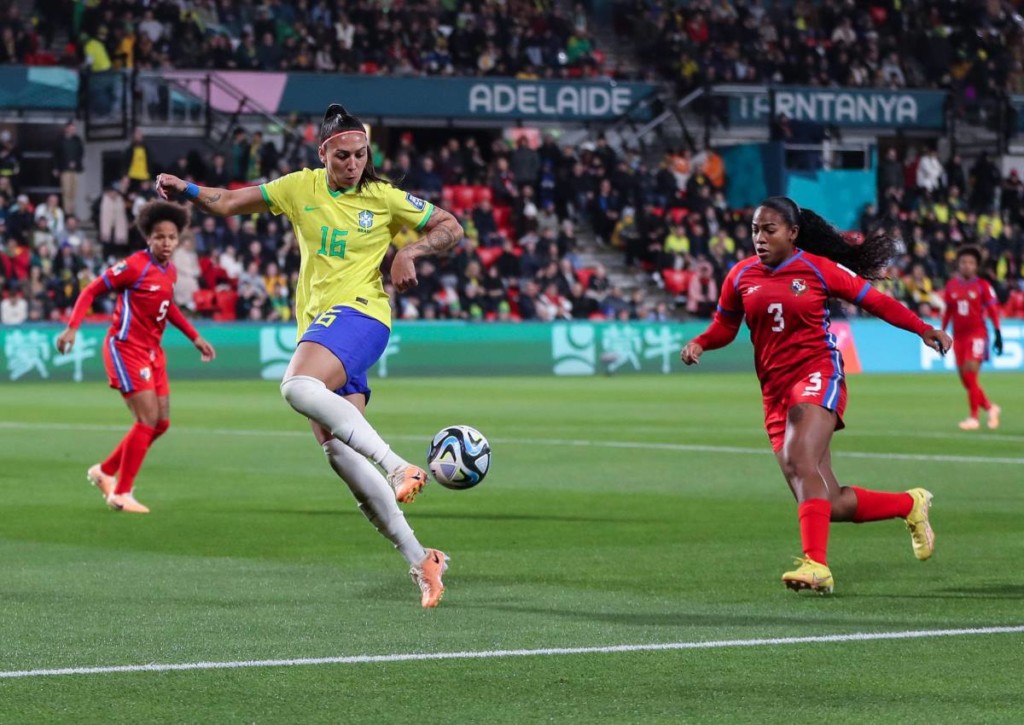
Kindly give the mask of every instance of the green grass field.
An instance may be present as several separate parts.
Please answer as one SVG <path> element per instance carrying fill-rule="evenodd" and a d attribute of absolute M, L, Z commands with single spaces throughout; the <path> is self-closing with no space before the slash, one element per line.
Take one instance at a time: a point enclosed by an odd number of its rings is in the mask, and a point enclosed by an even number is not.
<path fill-rule="evenodd" d="M 585 648 L 1024 626 L 1024 444 L 1024 377 L 986 374 L 981 381 L 1005 412 L 1000 431 L 959 432 L 965 397 L 954 376 L 857 376 L 850 381 L 849 428 L 834 439 L 834 467 L 843 482 L 894 491 L 923 484 L 935 492 L 936 556 L 924 564 L 915 560 L 902 522 L 833 526 L 829 556 L 837 586 L 834 597 L 797 596 L 778 582 L 800 547 L 794 506 L 762 433 L 760 400 L 753 375 L 682 374 L 669 377 L 377 381 L 370 419 L 402 453 L 421 461 L 429 437 L 443 425 L 468 422 L 489 435 L 494 451 L 492 471 L 479 489 L 454 493 L 432 484 L 406 512 L 422 541 L 452 555 L 445 599 L 435 611 L 422 611 L 402 558 L 367 524 L 304 426 L 269 383 L 175 383 L 171 430 L 153 449 L 138 480 L 138 498 L 154 509 L 149 517 L 110 513 L 83 474 L 112 447 L 129 422 L 118 396 L 100 384 L 5 385 L 0 390 L 0 490 L 5 508 L 0 535 L 0 711 L 1 722 L 383 723 L 916 722 L 1024 722 L 1024 631 L 863 641 L 763 642 L 705 648 L 593 652 Z M 462 652 L 493 656 L 66 674 L 10 675 L 35 670 Z M 570 654 L 500 655 L 497 650 L 582 648 Z"/>

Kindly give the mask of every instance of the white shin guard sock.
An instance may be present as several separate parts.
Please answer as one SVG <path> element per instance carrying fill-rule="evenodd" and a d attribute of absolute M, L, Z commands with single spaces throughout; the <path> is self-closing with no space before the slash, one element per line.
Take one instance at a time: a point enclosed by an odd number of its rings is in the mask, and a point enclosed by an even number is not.
<path fill-rule="evenodd" d="M 289 377 L 281 383 L 281 394 L 294 410 L 319 423 L 327 429 L 340 441 L 380 465 L 389 473 L 399 467 L 409 465 L 405 459 L 395 454 L 354 405 L 344 398 L 327 389 L 326 385 L 317 378 L 302 375 Z"/>
<path fill-rule="evenodd" d="M 426 554 L 395 500 L 393 490 L 376 467 L 363 455 L 336 439 L 332 439 L 323 444 L 323 449 L 333 469 L 346 483 L 358 502 L 363 513 L 379 532 L 392 542 L 411 566 L 416 566 L 423 562 Z"/>

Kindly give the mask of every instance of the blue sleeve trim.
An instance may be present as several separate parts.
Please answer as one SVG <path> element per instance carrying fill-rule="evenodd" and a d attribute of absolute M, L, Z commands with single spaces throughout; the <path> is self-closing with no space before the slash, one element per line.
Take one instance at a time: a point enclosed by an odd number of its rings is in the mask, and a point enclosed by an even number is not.
<path fill-rule="evenodd" d="M 744 313 L 726 309 L 719 305 L 717 307 L 717 311 L 725 315 L 736 316 L 741 315 Z"/>
<path fill-rule="evenodd" d="M 871 289 L 870 283 L 865 282 L 863 287 L 854 300 L 854 304 L 859 304 L 864 298 Z"/>
<path fill-rule="evenodd" d="M 106 272 L 104 272 L 101 276 L 101 278 L 104 282 L 108 290 L 112 290 L 114 288 L 113 287 L 107 276 Z"/>

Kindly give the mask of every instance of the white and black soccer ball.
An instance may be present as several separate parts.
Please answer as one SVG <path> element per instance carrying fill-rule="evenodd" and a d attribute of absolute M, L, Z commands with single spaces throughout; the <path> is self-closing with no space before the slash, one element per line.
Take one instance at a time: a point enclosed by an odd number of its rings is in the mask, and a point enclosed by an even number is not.
<path fill-rule="evenodd" d="M 436 481 L 447 488 L 458 490 L 470 488 L 479 484 L 485 477 L 489 469 L 491 454 L 491 449 L 487 439 L 477 430 L 467 425 L 456 425 L 444 428 L 434 436 L 428 450 L 427 458 L 428 468 Z"/>

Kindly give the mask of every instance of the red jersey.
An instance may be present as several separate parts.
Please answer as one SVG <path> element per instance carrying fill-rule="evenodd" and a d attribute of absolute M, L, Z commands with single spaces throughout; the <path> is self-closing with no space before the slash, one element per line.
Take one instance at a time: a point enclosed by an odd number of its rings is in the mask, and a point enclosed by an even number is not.
<path fill-rule="evenodd" d="M 998 310 L 996 297 L 989 283 L 985 280 L 977 276 L 970 280 L 966 280 L 958 276 L 953 276 L 948 282 L 944 291 L 946 307 L 943 317 L 943 329 L 947 329 L 951 319 L 953 338 L 987 337 L 987 330 L 984 317 L 987 313 L 992 320 L 994 325 L 998 330 Z"/>
<path fill-rule="evenodd" d="M 114 291 L 119 294 L 108 335 L 119 342 L 129 346 L 152 350 L 159 347 L 168 318 L 194 342 L 198 334 L 173 302 L 173 287 L 177 277 L 174 265 L 160 266 L 148 249 L 133 254 L 107 270 L 85 288 L 76 302 L 68 326 L 77 329 L 91 307 L 94 296 L 105 291 Z"/>
<path fill-rule="evenodd" d="M 768 397 L 782 394 L 804 370 L 813 367 L 830 371 L 825 398 L 831 393 L 838 397 L 844 376 L 842 357 L 835 336 L 830 330 L 829 298 L 834 297 L 859 305 L 890 323 L 920 335 L 930 327 L 899 303 L 874 289 L 869 282 L 847 268 L 824 257 L 798 250 L 795 254 L 774 268 L 763 264 L 755 257 L 744 260 L 731 269 L 722 286 L 718 310 L 711 326 L 694 340 L 706 350 L 722 347 L 734 338 L 742 318 L 746 318 L 755 352 L 756 369 L 764 395 Z"/>

